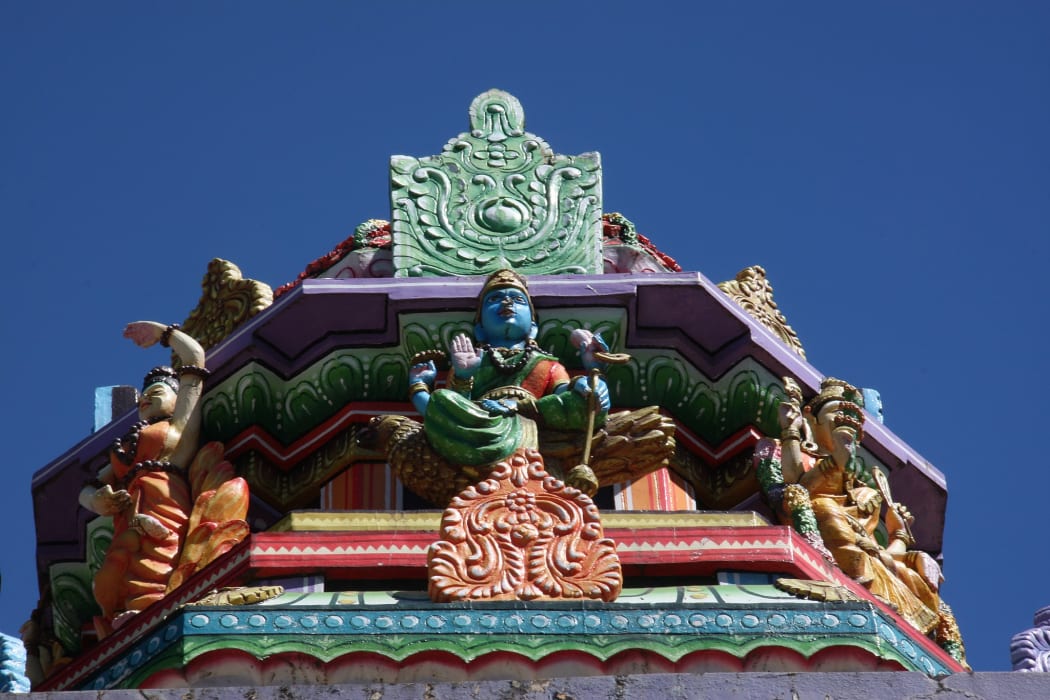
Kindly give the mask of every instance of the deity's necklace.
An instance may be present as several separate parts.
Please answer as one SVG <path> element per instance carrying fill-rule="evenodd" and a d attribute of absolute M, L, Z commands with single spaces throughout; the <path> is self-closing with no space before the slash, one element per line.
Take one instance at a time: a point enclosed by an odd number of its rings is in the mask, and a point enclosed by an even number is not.
<path fill-rule="evenodd" d="M 528 343 L 523 349 L 519 350 L 508 348 L 487 346 L 493 364 L 497 371 L 502 374 L 511 374 L 518 371 L 524 367 L 530 359 L 536 348 L 532 343 Z"/>
<path fill-rule="evenodd" d="M 170 420 L 171 416 L 161 416 L 146 420 L 141 420 L 132 425 L 128 432 L 123 437 L 115 439 L 111 448 L 111 452 L 116 456 L 119 461 L 128 466 L 132 465 L 134 461 L 141 432 L 146 427 L 150 425 L 161 421 Z"/>

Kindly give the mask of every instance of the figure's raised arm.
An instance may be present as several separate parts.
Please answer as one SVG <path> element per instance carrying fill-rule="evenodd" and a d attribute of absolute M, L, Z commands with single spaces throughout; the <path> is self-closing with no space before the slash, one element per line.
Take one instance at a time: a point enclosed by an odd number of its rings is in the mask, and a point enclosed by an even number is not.
<path fill-rule="evenodd" d="M 802 461 L 801 443 L 805 425 L 802 410 L 802 392 L 796 381 L 790 377 L 783 377 L 786 396 L 778 406 L 778 419 L 781 430 L 782 456 L 782 465 L 784 484 L 790 484 L 798 482 L 804 474 Z"/>
<path fill-rule="evenodd" d="M 157 343 L 171 348 L 180 361 L 180 365 L 177 369 L 179 384 L 175 405 L 170 421 L 173 438 L 178 441 L 171 455 L 171 461 L 176 464 L 187 464 L 199 447 L 201 415 L 200 401 L 203 391 L 203 383 L 209 373 L 205 366 L 205 352 L 200 344 L 191 336 L 181 330 L 178 324 L 166 325 L 151 321 L 138 321 L 127 324 L 123 334 L 141 347 L 150 347 Z"/>

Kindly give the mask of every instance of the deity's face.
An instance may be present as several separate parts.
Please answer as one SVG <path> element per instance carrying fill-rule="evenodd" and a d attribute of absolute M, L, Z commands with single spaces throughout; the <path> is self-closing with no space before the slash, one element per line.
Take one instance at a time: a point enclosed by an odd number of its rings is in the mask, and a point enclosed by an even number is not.
<path fill-rule="evenodd" d="M 491 290 L 481 299 L 479 321 L 476 331 L 479 340 L 496 346 L 509 347 L 521 344 L 529 338 L 535 337 L 537 329 L 528 297 L 523 290 L 513 287 L 507 287 Z"/>
<path fill-rule="evenodd" d="M 813 434 L 813 438 L 822 452 L 830 454 L 837 446 L 855 444 L 857 437 L 857 432 L 852 426 L 845 422 L 847 415 L 844 402 L 840 401 L 829 401 L 823 404 L 815 415 L 807 411 L 807 415 Z"/>
<path fill-rule="evenodd" d="M 148 386 L 141 394 L 138 400 L 138 415 L 141 420 L 148 420 L 170 416 L 174 413 L 175 404 L 177 397 L 176 393 L 167 383 L 158 382 Z"/>

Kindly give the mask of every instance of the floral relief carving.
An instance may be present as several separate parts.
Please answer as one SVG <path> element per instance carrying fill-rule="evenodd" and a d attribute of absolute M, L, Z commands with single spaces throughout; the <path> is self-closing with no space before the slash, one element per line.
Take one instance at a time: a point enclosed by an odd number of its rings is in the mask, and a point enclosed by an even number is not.
<path fill-rule="evenodd" d="M 202 295 L 197 306 L 182 324 L 184 331 L 194 336 L 206 350 L 218 344 L 239 326 L 272 304 L 273 293 L 269 286 L 259 281 L 244 278 L 239 268 L 231 262 L 216 257 L 209 263 L 207 271 L 202 281 Z"/>
<path fill-rule="evenodd" d="M 519 101 L 508 93 L 493 89 L 476 97 L 469 109 L 471 130 L 451 139 L 439 155 L 425 157 L 395 156 L 391 158 L 392 251 L 394 276 L 477 275 L 508 267 L 527 274 L 598 274 L 602 271 L 601 242 L 601 166 L 598 152 L 570 156 L 558 154 L 540 137 L 525 131 L 525 114 Z"/>
<path fill-rule="evenodd" d="M 440 540 L 431 545 L 428 556 L 430 598 L 436 602 L 472 600 L 549 600 L 580 599 L 615 600 L 622 587 L 622 572 L 613 541 L 605 537 L 597 508 L 588 496 L 547 474 L 538 451 L 524 447 L 497 464 L 487 479 L 462 491 L 443 513 Z"/>
<path fill-rule="evenodd" d="M 764 325 L 801 357 L 805 359 L 805 353 L 799 338 L 777 306 L 773 298 L 773 289 L 766 276 L 766 272 L 761 266 L 755 265 L 740 271 L 733 280 L 720 283 L 718 286 L 750 315 Z"/>

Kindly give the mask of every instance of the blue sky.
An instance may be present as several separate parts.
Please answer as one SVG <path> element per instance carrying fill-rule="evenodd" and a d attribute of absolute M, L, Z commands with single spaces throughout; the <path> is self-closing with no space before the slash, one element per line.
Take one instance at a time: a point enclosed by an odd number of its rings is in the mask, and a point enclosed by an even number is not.
<path fill-rule="evenodd" d="M 280 287 L 368 218 L 388 218 L 387 168 L 390 154 L 430 155 L 467 126 L 466 108 L 476 94 L 498 86 L 522 101 L 528 128 L 563 153 L 602 152 L 605 210 L 622 212 L 684 268 L 722 282 L 752 263 L 766 267 L 780 305 L 818 371 L 882 391 L 888 426 L 948 477 L 944 596 L 955 609 L 976 670 L 1008 670 L 1009 636 L 1028 627 L 1036 609 L 1049 604 L 1043 459 L 1039 446 L 1047 427 L 1044 274 L 1050 259 L 1050 4 L 1040 2 L 726 3 L 325 3 L 38 3 L 1 0 L 0 10 L 0 268 L 7 293 L 0 320 L 0 375 L 5 390 L 0 424 L 6 453 L 1 554 L 0 631 L 14 635 L 35 604 L 30 476 L 90 432 L 94 386 L 135 382 L 165 354 L 140 350 L 120 336 L 125 323 L 137 319 L 181 320 L 196 303 L 208 260 L 231 259 L 248 276 Z"/>

